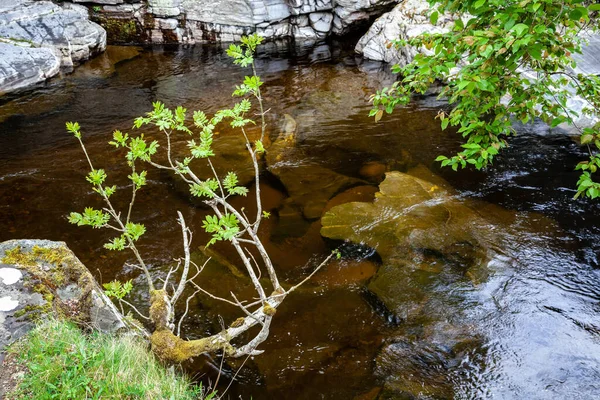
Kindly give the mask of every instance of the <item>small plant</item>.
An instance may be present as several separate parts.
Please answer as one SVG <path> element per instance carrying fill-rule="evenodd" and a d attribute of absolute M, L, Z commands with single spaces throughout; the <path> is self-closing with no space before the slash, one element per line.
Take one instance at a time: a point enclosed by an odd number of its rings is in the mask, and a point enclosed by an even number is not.
<path fill-rule="evenodd" d="M 95 13 L 98 13 L 102 11 L 102 7 L 100 6 L 93 6 L 92 9 Z"/>
<path fill-rule="evenodd" d="M 126 161 L 131 170 L 131 201 L 122 213 L 112 203 L 111 196 L 117 191 L 117 187 L 107 185 L 106 171 L 94 167 L 82 140 L 81 128 L 78 123 L 66 123 L 67 129 L 79 142 L 90 168 L 87 180 L 104 201 L 105 207 L 101 209 L 88 207 L 81 213 L 71 213 L 68 220 L 74 224 L 96 228 L 110 228 L 117 235 L 104 246 L 108 249 L 118 251 L 128 249 L 134 253 L 137 268 L 145 275 L 150 295 L 150 316 L 145 316 L 122 298 L 131 290 L 130 285 L 113 282 L 106 287 L 109 294 L 120 302 L 130 306 L 141 316 L 152 321 L 154 329 L 151 339 L 154 352 L 165 361 L 181 362 L 206 352 L 222 351 L 227 355 L 235 357 L 262 353 L 257 348 L 268 336 L 271 322 L 277 308 L 285 298 L 334 256 L 330 255 L 304 280 L 286 290 L 280 283 L 274 266 L 257 232 L 263 219 L 271 215 L 262 210 L 259 160 L 266 150 L 263 144 L 266 126 L 265 113 L 261 91 L 262 81 L 256 74 L 253 55 L 262 38 L 255 35 L 241 38 L 241 45 L 231 45 L 227 51 L 235 64 L 252 68 L 252 75 L 245 77 L 243 83 L 235 87 L 233 95 L 242 99 L 231 108 L 219 110 L 211 118 L 201 111 L 193 112 L 193 128 L 188 127 L 188 111 L 181 106 L 172 111 L 160 102 L 153 103 L 153 110 L 134 120 L 134 130 L 149 125 L 158 129 L 163 134 L 162 142 L 147 139 L 143 134 L 137 135 L 115 131 L 110 144 L 117 148 L 126 150 Z M 136 193 L 146 185 L 147 171 L 142 169 L 145 164 L 173 173 L 187 183 L 191 194 L 202 199 L 215 212 L 203 221 L 203 229 L 211 235 L 208 245 L 221 241 L 230 242 L 242 261 L 259 299 L 239 300 L 232 292 L 231 299 L 219 298 L 209 293 L 194 281 L 204 268 L 193 263 L 190 258 L 191 234 L 181 212 L 177 212 L 183 240 L 184 257 L 169 272 L 158 288 L 135 243 L 146 233 L 145 225 L 132 221 L 132 209 L 135 203 Z M 225 122 L 240 131 L 253 164 L 256 193 L 257 215 L 250 216 L 232 206 L 228 200 L 235 196 L 247 196 L 248 188 L 238 185 L 238 177 L 234 171 L 218 174 L 211 159 L 215 154 L 212 145 L 215 128 Z M 242 316 L 221 332 L 201 339 L 186 341 L 180 338 L 182 322 L 187 314 L 190 299 L 199 293 L 241 308 Z M 258 102 L 261 131 L 260 139 L 251 142 L 246 131 L 247 126 L 255 123 L 248 115 L 252 107 L 250 97 Z M 203 180 L 189 167 L 194 159 L 205 160 L 213 175 Z M 185 312 L 176 322 L 174 308 L 187 286 L 191 286 L 196 290 L 185 302 Z M 173 154 L 171 146 L 176 134 L 187 138 L 189 153 L 184 156 Z M 261 329 L 244 344 L 235 346 L 230 342 L 258 324 Z M 267 291 L 260 280 L 263 269 L 272 287 Z M 181 271 L 175 285 L 168 285 L 177 272 Z M 157 161 L 158 151 L 163 151 L 164 164 Z M 256 250 L 259 256 L 257 261 L 250 249 Z"/>

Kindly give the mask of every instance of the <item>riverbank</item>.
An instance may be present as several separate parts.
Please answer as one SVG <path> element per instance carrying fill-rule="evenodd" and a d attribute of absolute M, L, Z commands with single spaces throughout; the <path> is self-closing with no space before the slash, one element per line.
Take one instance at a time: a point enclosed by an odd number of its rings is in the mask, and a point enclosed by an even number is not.
<path fill-rule="evenodd" d="M 9 347 L 7 356 L 0 370 L 0 397 L 13 400 L 63 398 L 79 399 L 90 398 L 107 398 L 122 399 L 129 398 L 153 400 L 158 399 L 194 400 L 211 398 L 202 387 L 194 385 L 189 377 L 174 369 L 168 369 L 161 365 L 148 350 L 148 343 L 138 336 L 132 335 L 121 336 L 101 334 L 96 332 L 84 333 L 73 324 L 63 320 L 48 319 L 40 322 L 36 328 Z"/>

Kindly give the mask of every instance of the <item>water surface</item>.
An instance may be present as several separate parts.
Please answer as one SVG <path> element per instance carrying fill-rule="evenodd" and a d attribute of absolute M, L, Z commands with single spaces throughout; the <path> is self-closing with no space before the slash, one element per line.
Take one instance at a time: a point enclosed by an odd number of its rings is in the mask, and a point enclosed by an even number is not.
<path fill-rule="evenodd" d="M 486 173 L 439 171 L 432 159 L 457 149 L 459 137 L 441 132 L 433 118 L 443 104 L 424 98 L 376 124 L 367 117 L 369 94 L 392 81 L 384 66 L 364 62 L 342 48 L 325 46 L 259 57 L 257 70 L 264 80 L 270 138 L 276 138 L 287 115 L 296 121 L 296 156 L 285 165 L 298 183 L 310 182 L 305 192 L 318 197 L 323 183 L 309 177 L 317 171 L 329 170 L 348 178 L 348 187 L 360 187 L 362 191 L 342 197 L 338 202 L 371 199 L 382 177 L 382 169 L 406 171 L 413 166 L 424 165 L 450 182 L 464 201 L 497 205 L 505 237 L 504 257 L 493 261 L 485 278 L 477 282 L 448 267 L 419 277 L 406 276 L 406 289 L 419 284 L 427 296 L 414 319 L 403 321 L 382 308 L 365 287 L 382 263 L 377 253 L 361 246 L 344 245 L 344 258 L 318 274 L 311 283 L 286 300 L 275 318 L 265 354 L 247 361 L 236 375 L 243 360 L 225 363 L 218 387 L 223 391 L 235 374 L 234 384 L 227 390 L 232 398 L 375 399 L 396 381 L 422 398 L 587 399 L 596 397 L 600 380 L 600 275 L 597 256 L 600 240 L 598 206 L 593 202 L 571 199 L 577 176 L 572 167 L 585 156 L 569 138 L 547 132 L 543 126 L 528 127 Z M 68 225 L 66 216 L 71 211 L 101 204 L 83 178 L 87 167 L 77 143 L 64 130 L 64 121 L 79 121 L 89 151 L 98 168 L 105 168 L 111 180 L 125 189 L 127 171 L 121 164 L 123 154 L 106 144 L 115 128 L 130 132 L 133 118 L 149 111 L 154 100 L 210 113 L 233 103 L 230 93 L 246 72 L 232 65 L 220 48 L 199 46 L 137 50 L 118 48 L 80 68 L 74 73 L 31 92 L 0 100 L 0 239 L 37 238 L 65 241 L 101 282 L 132 279 L 140 286 L 131 300 L 143 308 L 147 298 L 137 270 L 123 265 L 131 256 L 109 252 L 101 247 L 111 233 Z M 302 278 L 339 243 L 321 238 L 319 218 L 299 208 L 291 183 L 265 171 L 261 188 L 266 209 L 273 213 L 260 232 L 283 279 L 292 284 Z M 151 169 L 149 186 L 139 194 L 134 218 L 146 225 L 149 232 L 140 245 L 156 276 L 163 276 L 173 259 L 181 255 L 180 228 L 175 222 L 176 210 L 181 210 L 195 233 L 194 247 L 207 242 L 200 225 L 207 210 L 192 200 L 174 178 Z M 233 308 L 197 297 L 183 330 L 190 339 L 220 330 L 219 314 L 226 325 L 239 316 Z M 198 280 L 209 290 L 227 297 L 230 290 L 250 296 L 247 282 L 219 265 L 206 270 Z M 241 166 L 235 134 L 224 128 L 215 142 L 227 153 L 221 161 L 223 169 Z M 204 382 L 215 382 L 221 359 L 206 357 L 187 364 L 185 369 Z M 239 263 L 226 245 L 214 249 L 233 264 Z M 407 362 L 392 358 L 393 368 L 383 362 L 390 347 Z M 128 189 L 115 199 L 127 202 Z"/>

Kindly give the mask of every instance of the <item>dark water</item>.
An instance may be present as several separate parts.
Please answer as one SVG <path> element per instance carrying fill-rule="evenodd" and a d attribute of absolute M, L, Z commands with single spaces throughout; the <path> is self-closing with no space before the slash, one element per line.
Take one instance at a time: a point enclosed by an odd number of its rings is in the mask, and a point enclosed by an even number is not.
<path fill-rule="evenodd" d="M 227 394 L 233 398 L 354 399 L 385 398 L 381 388 L 399 380 L 419 398 L 596 399 L 600 380 L 600 274 L 597 255 L 600 241 L 598 204 L 571 200 L 577 176 L 572 167 L 583 156 L 576 144 L 564 136 L 550 134 L 541 126 L 528 127 L 486 173 L 438 171 L 432 159 L 457 148 L 459 138 L 440 131 L 433 118 L 442 105 L 426 98 L 376 124 L 367 117 L 369 94 L 392 81 L 384 66 L 362 62 L 347 51 L 324 47 L 261 57 L 257 62 L 270 112 L 269 135 L 275 140 L 287 113 L 296 121 L 295 145 L 302 156 L 288 162 L 292 178 L 284 182 L 265 171 L 262 186 L 265 208 L 273 213 L 260 232 L 282 278 L 291 283 L 303 278 L 337 243 L 321 238 L 319 219 L 293 207 L 299 183 L 310 182 L 305 193 L 318 198 L 321 192 L 320 182 L 310 175 L 325 169 L 360 182 L 364 194 L 345 196 L 346 201 L 370 199 L 381 179 L 380 168 L 406 170 L 408 165 L 423 165 L 447 179 L 465 201 L 492 203 L 508 210 L 497 213 L 500 220 L 506 212 L 504 257 L 492 260 L 488 277 L 476 283 L 450 272 L 431 276 L 421 284 L 428 287 L 427 302 L 414 321 L 404 323 L 390 316 L 366 290 L 366 284 L 379 268 L 381 259 L 371 250 L 346 244 L 343 259 L 320 272 L 311 283 L 285 301 L 275 318 L 265 354 L 247 361 L 236 375 L 242 361 L 225 362 L 218 387 L 222 392 L 235 374 Z M 197 46 L 188 48 L 134 50 L 119 48 L 36 91 L 2 99 L 0 106 L 0 239 L 39 238 L 65 241 L 101 281 L 134 279 L 140 287 L 131 300 L 143 307 L 147 298 L 137 271 L 122 265 L 131 257 L 102 249 L 111 232 L 72 227 L 65 218 L 68 212 L 101 204 L 84 180 L 86 166 L 75 140 L 64 132 L 64 121 L 79 121 L 91 156 L 118 186 L 127 186 L 126 171 L 121 164 L 123 154 L 106 145 L 114 129 L 130 130 L 133 118 L 149 111 L 154 100 L 208 112 L 232 104 L 230 93 L 244 75 L 218 48 Z M 175 223 L 176 210 L 181 210 L 195 233 L 194 247 L 207 242 L 200 225 L 206 209 L 192 202 L 175 179 L 151 169 L 149 186 L 139 194 L 134 217 L 149 229 L 140 246 L 156 277 L 164 275 L 172 259 L 181 255 L 179 226 Z M 190 339 L 220 330 L 219 314 L 226 325 L 239 316 L 235 310 L 201 297 L 194 301 L 183 331 Z M 231 290 L 242 295 L 251 293 L 246 281 L 219 265 L 207 269 L 198 280 L 206 289 L 226 297 Z M 233 133 L 224 128 L 215 145 L 226 153 L 220 161 L 222 168 L 243 168 Z M 184 367 L 204 383 L 215 382 L 221 359 L 200 358 Z M 391 366 L 383 366 L 381 353 L 392 343 L 402 357 L 392 359 Z M 237 260 L 226 245 L 214 249 L 235 265 Z M 461 345 L 467 350 L 456 351 L 456 331 L 469 331 Z M 406 289 L 419 282 L 408 279 Z M 116 200 L 128 201 L 125 193 Z"/>

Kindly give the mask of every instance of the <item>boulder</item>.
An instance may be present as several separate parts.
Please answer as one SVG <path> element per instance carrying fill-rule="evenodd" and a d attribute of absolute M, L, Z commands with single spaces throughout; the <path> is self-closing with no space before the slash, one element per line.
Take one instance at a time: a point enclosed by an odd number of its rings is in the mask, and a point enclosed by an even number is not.
<path fill-rule="evenodd" d="M 489 209 L 459 199 L 448 184 L 424 168 L 416 168 L 406 173 L 388 172 L 373 202 L 351 202 L 335 206 L 325 213 L 321 219 L 323 236 L 333 239 L 346 240 L 375 249 L 382 259 L 382 266 L 368 284 L 368 288 L 380 304 L 397 319 L 407 320 L 419 314 L 428 299 L 428 283 L 445 273 L 454 276 L 464 277 L 476 283 L 485 278 L 487 265 L 501 251 L 503 236 L 498 230 L 499 220 L 510 221 L 513 216 L 494 207 Z"/>
<path fill-rule="evenodd" d="M 388 10 L 399 0 L 363 0 L 359 1 L 337 0 L 221 0 L 214 1 L 199 0 L 148 0 L 147 17 L 138 18 L 152 33 L 141 40 L 164 42 L 163 34 L 157 27 L 152 25 L 155 18 L 173 18 L 179 23 L 171 30 L 179 42 L 225 42 L 238 41 L 241 36 L 254 32 L 271 39 L 293 38 L 301 40 L 321 40 L 333 34 L 337 35 L 345 33 L 352 29 L 357 23 L 366 21 Z M 110 4 L 102 9 L 108 14 L 127 5 L 121 0 L 98 0 L 91 3 Z"/>
<path fill-rule="evenodd" d="M 34 325 L 37 319 L 53 316 L 67 318 L 79 324 L 107 333 L 112 333 L 122 330 L 127 330 L 130 325 L 104 293 L 91 274 L 64 242 L 55 242 L 44 240 L 10 240 L 0 244 L 0 353 L 8 345 L 29 331 Z"/>
<path fill-rule="evenodd" d="M 53 50 L 60 61 L 62 67 L 71 67 L 103 51 L 106 46 L 106 34 L 103 28 L 88 20 L 88 12 L 86 7 L 66 3 L 60 6 L 48 1 L 19 0 L 14 2 L 0 2 L 0 37 L 29 43 L 36 47 L 44 47 Z"/>
<path fill-rule="evenodd" d="M 2 54 L 0 61 L 0 95 L 31 86 L 44 81 L 60 72 L 60 61 L 55 55 L 53 51 L 47 48 L 38 48 L 7 43 L 0 42 L 0 54 Z"/>
<path fill-rule="evenodd" d="M 364 36 L 360 39 L 355 48 L 356 52 L 371 60 L 382 61 L 397 64 L 404 66 L 412 61 L 417 52 L 428 53 L 426 48 L 416 49 L 409 47 L 403 47 L 399 49 L 391 45 L 391 40 L 404 39 L 409 39 L 424 33 L 439 33 L 447 31 L 455 19 L 449 15 L 440 15 L 436 25 L 432 25 L 428 16 L 429 4 L 426 0 L 406 0 L 399 4 L 391 11 L 379 17 Z"/>
<path fill-rule="evenodd" d="M 0 1 L 0 42 L 3 58 L 0 62 L 0 94 L 24 88 L 42 81 L 59 73 L 60 69 L 70 70 L 76 65 L 103 51 L 106 46 L 106 34 L 103 28 L 88 20 L 88 13 L 85 7 L 66 3 L 60 6 L 49 1 L 18 0 L 20 1 Z"/>

